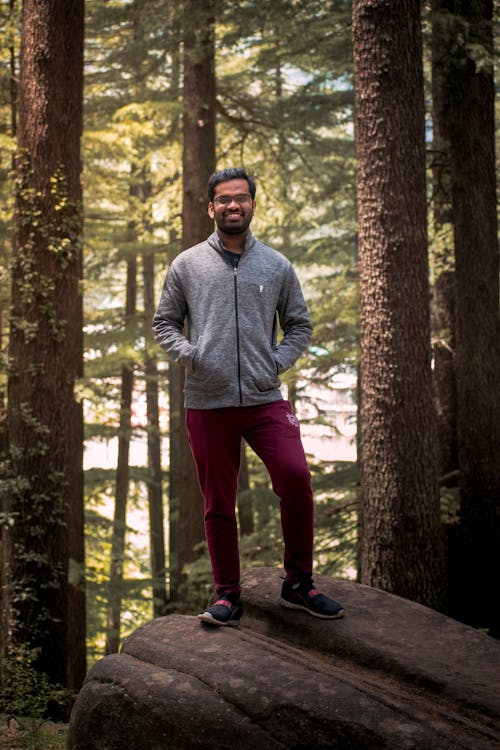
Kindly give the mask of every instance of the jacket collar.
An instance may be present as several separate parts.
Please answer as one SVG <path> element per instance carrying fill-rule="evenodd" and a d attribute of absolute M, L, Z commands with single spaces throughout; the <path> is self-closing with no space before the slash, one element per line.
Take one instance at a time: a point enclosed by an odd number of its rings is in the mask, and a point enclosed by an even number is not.
<path fill-rule="evenodd" d="M 220 253 L 222 253 L 224 250 L 221 240 L 217 231 L 215 231 L 208 237 L 207 241 L 210 246 Z M 246 252 L 249 250 L 255 245 L 256 239 L 250 231 L 249 231 L 246 238 L 245 246 L 242 252 Z"/>

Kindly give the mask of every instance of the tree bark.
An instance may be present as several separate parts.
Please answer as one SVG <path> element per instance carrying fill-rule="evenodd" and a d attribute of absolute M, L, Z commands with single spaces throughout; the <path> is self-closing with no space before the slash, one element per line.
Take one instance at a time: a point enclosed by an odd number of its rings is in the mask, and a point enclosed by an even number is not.
<path fill-rule="evenodd" d="M 182 248 L 187 248 L 205 239 L 213 230 L 213 224 L 207 213 L 207 182 L 215 167 L 215 92 L 214 5 L 213 0 L 202 5 L 195 0 L 184 0 L 184 77 L 183 100 L 183 169 Z M 184 370 L 178 365 L 172 362 L 169 369 L 170 425 L 170 600 L 176 603 L 180 601 L 184 566 L 196 558 L 195 547 L 204 539 L 203 516 L 203 503 L 187 438 L 184 407 Z"/>
<path fill-rule="evenodd" d="M 455 297 L 454 252 L 451 201 L 450 128 L 451 124 L 450 98 L 447 83 L 447 71 L 449 56 L 447 41 L 447 19 L 453 0 L 432 0 L 432 109 L 433 131 L 432 156 L 432 189 L 433 233 L 432 256 L 434 276 L 432 321 L 434 402 L 436 407 L 439 460 L 438 467 L 440 477 L 455 477 L 458 469 L 457 442 L 457 405 L 455 359 Z M 446 483 L 457 483 L 454 478 Z"/>
<path fill-rule="evenodd" d="M 148 493 L 151 573 L 153 581 L 152 588 L 154 617 L 158 617 L 165 613 L 167 598 L 165 577 L 166 567 L 161 455 L 161 439 L 159 417 L 159 400 L 158 377 L 156 358 L 151 352 L 155 345 L 151 334 L 151 321 L 155 311 L 154 288 L 154 252 L 143 252 L 143 283 L 145 327 L 145 364 L 147 420 L 148 462 L 148 480 L 147 485 Z"/>
<path fill-rule="evenodd" d="M 69 510 L 69 522 L 68 526 L 69 540 L 68 601 L 68 653 L 67 686 L 70 691 L 77 693 L 81 687 L 87 673 L 86 654 L 86 595 L 85 572 L 85 523 L 83 498 L 84 494 L 84 474 L 83 469 L 84 447 L 84 427 L 82 403 L 74 403 L 73 412 L 67 416 L 73 425 L 72 431 L 74 454 L 70 463 L 74 469 L 70 482 L 74 489 Z"/>
<path fill-rule="evenodd" d="M 81 469 L 81 414 L 74 393 L 75 381 L 82 375 L 82 294 L 80 143 L 82 124 L 83 56 L 83 0 L 27 0 L 23 3 L 18 112 L 18 136 L 16 204 L 16 225 L 14 230 L 8 390 L 8 420 L 11 464 L 16 486 L 10 506 L 16 517 L 12 530 L 12 639 L 41 649 L 37 665 L 54 681 L 66 685 L 68 660 L 68 574 L 70 509 L 82 508 L 81 483 L 73 481 Z"/>
<path fill-rule="evenodd" d="M 500 578 L 500 392 L 498 385 L 500 362 L 499 269 L 495 156 L 494 85 L 492 62 L 494 54 L 492 28 L 493 4 L 490 0 L 457 0 L 453 3 L 455 14 L 449 42 L 450 60 L 448 83 L 451 100 L 450 142 L 456 289 L 456 352 L 458 419 L 458 444 L 463 550 L 462 595 L 456 602 L 455 616 L 471 624 L 487 627 L 500 638 L 500 601 L 495 594 Z M 475 606 L 469 607 L 463 592 L 474 590 Z"/>
<path fill-rule="evenodd" d="M 15 137 L 17 133 L 17 104 L 18 90 L 16 64 L 17 58 L 16 51 L 13 41 L 9 48 L 10 78 L 9 82 L 11 131 L 13 136 Z M 9 0 L 9 20 L 12 18 L 16 10 L 16 4 L 15 0 Z"/>
<path fill-rule="evenodd" d="M 386 0 L 355 0 L 353 7 L 353 29 L 355 76 L 355 119 L 358 172 L 357 184 L 361 302 L 361 425 L 362 443 L 361 581 L 434 607 L 442 607 L 443 561 L 435 451 L 435 424 L 433 419 L 430 344 L 429 290 L 426 233 L 426 202 L 423 83 L 419 0 L 403 0 L 395 4 Z"/>
<path fill-rule="evenodd" d="M 5 655 L 8 649 L 10 634 L 10 560 L 12 553 L 8 528 L 4 521 L 0 526 L 0 659 Z M 4 481 L 9 478 L 8 464 L 9 454 L 8 427 L 6 409 L 6 385 L 5 374 L 3 372 L 0 383 L 0 467 L 0 479 Z M 9 48 L 10 77 L 9 82 L 10 128 L 10 135 L 15 139 L 17 131 L 17 76 L 16 65 L 18 57 L 13 41 Z M 2 355 L 6 350 L 4 338 L 5 332 L 5 313 L 8 309 L 9 297 L 0 294 L 0 351 Z M 4 514 L 2 519 L 6 519 L 11 511 L 9 494 L 7 490 L 0 493 L 0 513 Z M 15 0 L 9 0 L 9 23 L 12 23 L 13 15 L 15 11 Z M 15 158 L 11 163 L 15 171 Z"/>
<path fill-rule="evenodd" d="M 131 429 L 131 414 L 134 374 L 133 364 L 127 363 L 121 367 L 121 387 L 117 469 L 116 473 L 115 500 L 110 571 L 105 654 L 118 653 L 120 643 L 121 613 L 123 586 L 123 569 L 125 549 L 126 516 L 129 485 L 129 460 Z M 137 263 L 135 257 L 128 261 L 127 266 L 125 321 L 129 325 L 136 312 L 137 278 Z"/>
<path fill-rule="evenodd" d="M 155 256 L 153 249 L 142 250 L 143 313 L 142 332 L 144 343 L 144 371 L 146 402 L 147 436 L 147 473 L 146 484 L 148 500 L 150 557 L 152 588 L 153 613 L 155 617 L 165 614 L 165 608 L 167 604 L 164 519 L 161 458 L 161 440 L 159 420 L 159 397 L 157 363 L 158 348 L 153 339 L 151 323 L 155 311 L 154 290 Z M 133 182 L 131 191 L 136 200 L 138 216 L 132 224 L 135 229 L 135 240 L 149 243 L 152 232 L 151 207 L 153 192 L 149 163 L 151 157 L 146 143 L 142 143 L 140 137 L 135 145 L 140 166 L 132 166 Z M 150 74 L 149 63 L 147 59 L 142 61 L 134 68 L 133 79 L 133 95 L 139 101 L 148 101 L 148 92 L 147 81 Z M 147 10 L 141 2 L 134 2 L 133 25 L 133 35 L 134 43 L 141 46 L 147 43 L 147 36 L 144 26 Z"/>

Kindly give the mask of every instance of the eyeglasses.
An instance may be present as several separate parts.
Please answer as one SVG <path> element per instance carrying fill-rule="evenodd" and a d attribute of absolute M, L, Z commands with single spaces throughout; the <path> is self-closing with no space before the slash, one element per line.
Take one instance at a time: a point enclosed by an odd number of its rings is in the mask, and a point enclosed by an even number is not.
<path fill-rule="evenodd" d="M 218 205 L 224 206 L 229 205 L 233 200 L 240 205 L 244 205 L 248 203 L 252 200 L 251 195 L 247 193 L 243 194 L 231 195 L 220 195 L 215 197 L 213 202 Z"/>

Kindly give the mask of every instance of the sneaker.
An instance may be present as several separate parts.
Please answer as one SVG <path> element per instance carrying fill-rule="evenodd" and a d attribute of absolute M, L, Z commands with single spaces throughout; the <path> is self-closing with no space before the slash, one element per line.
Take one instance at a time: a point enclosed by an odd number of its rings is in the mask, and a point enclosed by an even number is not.
<path fill-rule="evenodd" d="M 332 599 L 321 593 L 315 588 L 312 579 L 308 579 L 297 584 L 290 584 L 285 580 L 282 586 L 280 604 L 284 607 L 292 609 L 299 609 L 304 610 L 315 617 L 323 619 L 337 619 L 343 617 L 344 611 L 341 605 Z"/>
<path fill-rule="evenodd" d="M 240 599 L 229 595 L 222 595 L 215 603 L 207 607 L 205 611 L 199 614 L 198 618 L 211 625 L 223 626 L 235 624 L 241 617 L 243 613 L 243 608 Z"/>

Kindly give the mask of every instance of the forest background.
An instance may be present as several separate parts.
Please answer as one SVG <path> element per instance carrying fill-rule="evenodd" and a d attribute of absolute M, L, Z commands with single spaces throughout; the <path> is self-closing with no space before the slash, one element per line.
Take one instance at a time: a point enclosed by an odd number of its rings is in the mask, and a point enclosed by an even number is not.
<path fill-rule="evenodd" d="M 206 181 L 215 167 L 244 164 L 256 174 L 258 187 L 253 233 L 288 256 L 298 270 L 314 324 L 313 344 L 283 380 L 285 394 L 304 421 L 334 430 L 321 397 L 339 374 L 356 376 L 358 461 L 342 462 L 310 456 L 316 503 L 316 571 L 356 579 L 422 602 L 498 636 L 498 605 L 489 605 L 499 579 L 500 505 L 499 319 L 493 30 L 499 6 L 478 1 L 421 3 L 260 1 L 177 4 L 156 0 L 72 0 L 68 3 L 3 0 L 0 4 L 2 47 L 0 62 L 0 267 L 1 395 L 2 653 L 6 665 L 20 644 L 31 649 L 26 657 L 54 682 L 77 690 L 88 666 L 105 653 L 117 652 L 122 638 L 151 617 L 178 611 L 196 612 L 212 592 L 202 526 L 202 504 L 183 428 L 182 371 L 166 362 L 151 336 L 151 320 L 170 259 L 212 231 L 206 212 Z M 238 508 L 243 566 L 282 564 L 279 506 L 260 461 L 243 445 Z M 83 467 L 84 445 L 118 442 L 116 467 Z M 471 613 L 459 591 L 473 588 L 483 603 Z M 147 443 L 147 459 L 134 465 L 133 438 Z M 52 51 L 61 50 L 59 67 L 50 65 Z"/>

